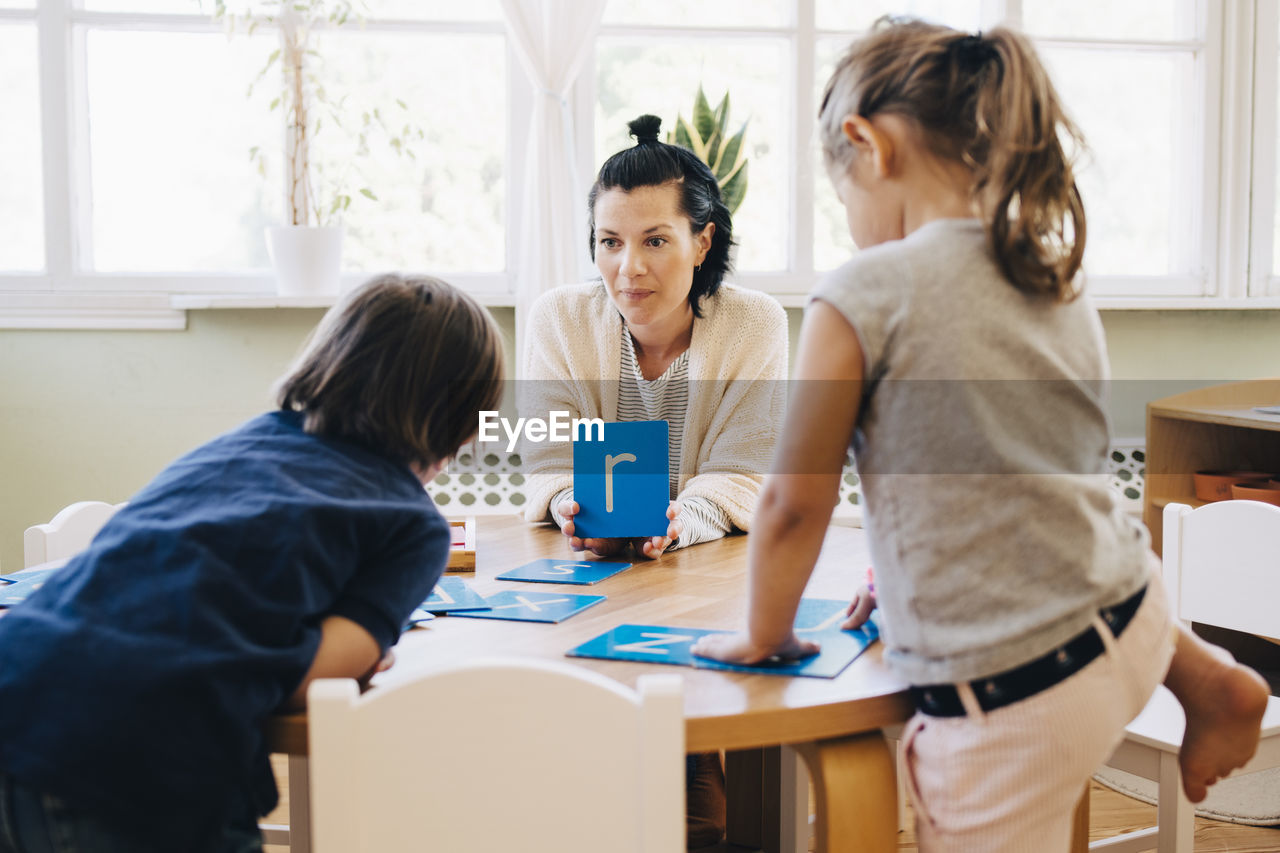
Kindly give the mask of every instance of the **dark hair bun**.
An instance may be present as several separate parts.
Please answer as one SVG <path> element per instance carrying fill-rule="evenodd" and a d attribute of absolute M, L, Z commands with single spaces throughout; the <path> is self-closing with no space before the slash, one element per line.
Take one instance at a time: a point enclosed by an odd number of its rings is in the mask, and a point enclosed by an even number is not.
<path fill-rule="evenodd" d="M 661 119 L 657 116 L 649 114 L 644 114 L 628 123 L 630 135 L 634 136 L 639 144 L 658 141 L 661 124 Z"/>

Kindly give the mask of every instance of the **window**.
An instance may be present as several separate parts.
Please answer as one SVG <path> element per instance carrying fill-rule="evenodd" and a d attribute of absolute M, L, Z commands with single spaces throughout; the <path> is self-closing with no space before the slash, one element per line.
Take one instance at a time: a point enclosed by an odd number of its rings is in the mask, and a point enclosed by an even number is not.
<path fill-rule="evenodd" d="M 262 21 L 249 33 L 243 21 L 231 37 L 210 16 L 211 0 L 52 0 L 39 6 L 0 0 L 0 106 L 7 131 L 0 140 L 0 292 L 267 292 L 272 285 L 262 228 L 284 221 L 284 117 L 271 103 L 280 94 L 278 65 L 262 71 L 279 42 L 279 31 Z M 317 32 L 315 69 L 328 104 L 310 149 L 321 196 L 339 188 L 354 199 L 345 213 L 344 267 L 352 274 L 395 268 L 447 273 L 477 290 L 507 290 L 508 59 L 498 0 L 460 4 L 429 0 L 369 0 L 367 18 Z M 389 139 L 410 137 L 412 156 L 398 156 Z M 254 5 L 242 1 L 227 4 L 242 14 Z M 359 134 L 367 116 L 375 117 L 363 139 Z M 59 236 L 45 247 L 44 229 Z"/>
<path fill-rule="evenodd" d="M 1271 2 L 1212 3 L 1195 0 L 706 0 L 609 0 L 591 61 L 571 98 L 576 135 L 581 196 L 602 159 L 628 144 L 626 122 L 644 112 L 658 113 L 669 133 L 678 114 L 689 116 L 700 83 L 713 104 L 728 92 L 733 127 L 746 123 L 750 186 L 735 219 L 737 280 L 799 305 L 818 277 L 855 251 L 817 150 L 814 119 L 823 84 L 843 48 L 883 13 L 913 14 L 972 31 L 1008 20 L 1032 37 L 1091 147 L 1079 175 L 1091 225 L 1086 263 L 1090 289 L 1104 307 L 1243 307 L 1280 305 L 1280 10 Z M 0 117 L 0 327 L 15 306 L 105 304 L 133 293 L 164 301 L 180 293 L 269 293 L 272 285 L 261 229 L 284 218 L 283 131 L 280 110 L 272 111 L 274 71 L 253 83 L 279 37 L 269 25 L 228 38 L 200 0 L 0 0 Z M 388 267 L 438 272 L 498 303 L 510 300 L 529 88 L 507 41 L 499 0 L 365 0 L 366 19 L 322 32 L 325 89 L 340 107 L 313 145 L 313 161 L 351 193 L 343 264 L 353 277 Z M 399 157 L 375 133 L 358 159 L 352 129 L 376 108 L 392 129 L 417 139 L 416 158 Z M 259 0 L 235 0 L 242 11 Z"/>
<path fill-rule="evenodd" d="M 38 78 L 29 72 L 37 64 L 37 30 L 32 20 L 7 20 L 0 18 L 0 80 L 7 81 L 0 89 L 0 114 L 6 129 L 0 136 L 0 240 L 0 269 L 37 273 L 44 268 L 43 190 L 42 183 Z"/>

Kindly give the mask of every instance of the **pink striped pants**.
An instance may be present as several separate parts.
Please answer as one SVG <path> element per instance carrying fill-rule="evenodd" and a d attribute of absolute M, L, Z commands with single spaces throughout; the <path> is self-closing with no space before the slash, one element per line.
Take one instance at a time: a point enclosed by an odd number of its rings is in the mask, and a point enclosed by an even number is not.
<path fill-rule="evenodd" d="M 1118 639 L 1098 616 L 1094 624 L 1104 640 L 1105 652 L 1075 675 L 1025 700 L 984 713 L 968 684 L 957 685 L 968 716 L 942 718 L 916 714 L 908 723 L 903 736 L 908 778 L 906 783 L 915 811 L 920 853 L 1056 853 L 1069 850 L 1074 808 L 1088 779 L 1119 743 L 1124 726 L 1140 712 L 1157 685 L 1162 681 L 1172 658 L 1175 633 L 1158 568 L 1151 572 L 1149 588 L 1136 614 Z"/>

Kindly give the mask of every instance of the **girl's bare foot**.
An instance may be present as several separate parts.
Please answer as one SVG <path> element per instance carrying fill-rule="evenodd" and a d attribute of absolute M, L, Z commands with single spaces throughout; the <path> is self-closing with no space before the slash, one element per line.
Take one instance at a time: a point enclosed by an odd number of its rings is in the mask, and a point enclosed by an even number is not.
<path fill-rule="evenodd" d="M 1183 660 L 1176 660 L 1166 683 L 1182 703 L 1186 713 L 1187 723 L 1179 758 L 1184 789 L 1191 802 L 1199 802 L 1205 798 L 1208 787 L 1248 761 L 1256 751 L 1262 719 L 1268 705 L 1269 687 L 1256 671 L 1237 663 L 1225 650 L 1197 641 L 1197 653 L 1181 655 L 1185 644 L 1180 642 L 1178 651 Z"/>

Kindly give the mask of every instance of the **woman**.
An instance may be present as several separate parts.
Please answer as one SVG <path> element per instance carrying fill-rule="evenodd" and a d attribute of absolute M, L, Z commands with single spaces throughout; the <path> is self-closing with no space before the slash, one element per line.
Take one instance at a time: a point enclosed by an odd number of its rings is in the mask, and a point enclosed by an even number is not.
<path fill-rule="evenodd" d="M 575 535 L 571 456 L 565 444 L 525 444 L 523 454 L 530 481 L 527 521 L 555 520 L 575 548 L 608 557 L 633 546 L 637 554 L 656 559 L 665 551 L 719 538 L 733 529 L 748 530 L 783 415 L 788 342 L 786 314 L 770 296 L 722 283 L 729 269 L 733 227 L 713 173 L 691 150 L 659 142 L 660 119 L 644 115 L 628 125 L 637 143 L 606 160 L 589 195 L 591 251 L 601 279 L 548 292 L 533 304 L 528 325 L 520 416 L 546 418 L 552 410 L 609 421 L 667 420 L 669 427 L 671 522 L 665 536 L 636 540 L 579 538 Z M 723 774 L 717 753 L 689 757 L 688 843 L 691 848 L 717 843 L 725 830 Z"/>
<path fill-rule="evenodd" d="M 747 530 L 782 417 L 788 341 L 785 313 L 771 296 L 721 283 L 730 266 L 731 220 L 712 171 L 690 150 L 658 141 L 659 118 L 644 115 L 628 125 L 638 144 L 607 159 L 589 195 L 591 251 L 601 276 L 596 282 L 554 289 L 534 302 L 527 328 L 522 416 L 543 416 L 557 410 L 608 421 L 668 420 L 671 467 L 671 523 L 666 536 L 633 542 L 637 553 L 654 559 L 664 551 L 718 538 L 732 529 Z M 618 554 L 628 541 L 575 538 L 571 458 L 565 445 L 529 444 L 524 453 L 530 481 L 527 521 L 556 520 L 577 550 L 586 549 L 602 556 Z"/>

